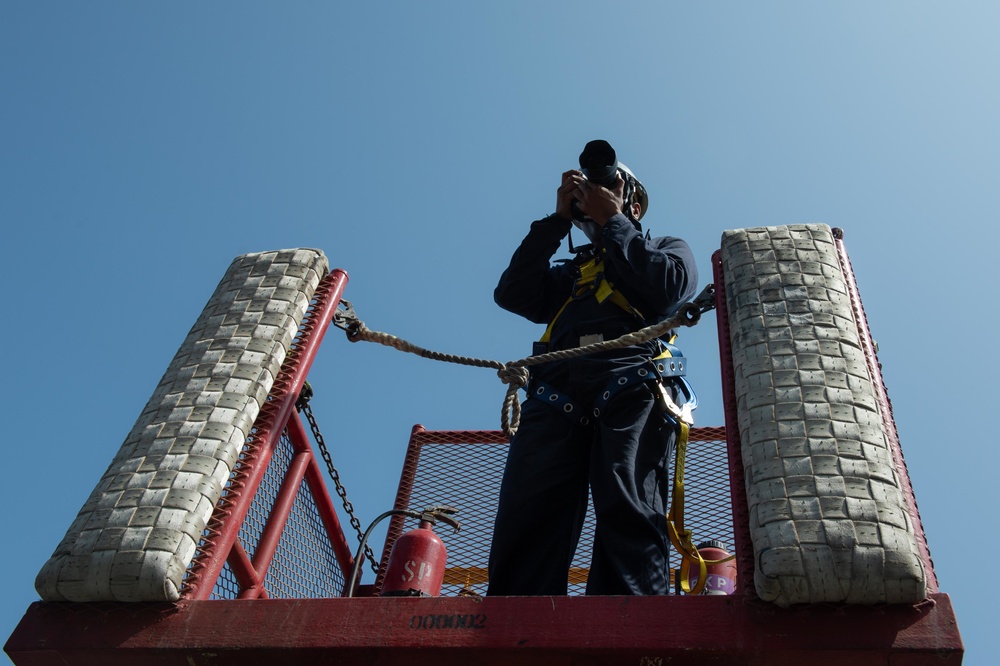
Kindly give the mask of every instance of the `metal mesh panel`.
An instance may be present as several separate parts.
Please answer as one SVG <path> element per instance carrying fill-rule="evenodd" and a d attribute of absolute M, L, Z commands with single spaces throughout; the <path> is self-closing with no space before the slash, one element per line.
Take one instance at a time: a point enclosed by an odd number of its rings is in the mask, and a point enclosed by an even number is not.
<path fill-rule="evenodd" d="M 446 504 L 460 508 L 461 531 L 453 534 L 444 526 L 438 529 L 447 546 L 448 560 L 442 596 L 454 596 L 466 590 L 485 595 L 487 584 L 486 571 L 499 490 L 507 453 L 507 440 L 499 431 L 418 431 L 412 435 L 401 479 L 396 508 L 408 507 L 418 509 L 431 504 Z M 720 539 L 732 547 L 733 533 L 726 445 L 723 428 L 695 428 L 692 432 L 688 450 L 685 479 L 686 495 L 686 526 L 694 531 L 695 540 Z M 569 595 L 584 594 L 594 535 L 593 508 L 591 503 L 570 573 Z M 392 545 L 401 533 L 416 524 L 394 519 L 388 532 L 376 588 L 380 587 Z M 671 559 L 671 567 L 679 567 L 680 559 L 675 553 Z"/>
<path fill-rule="evenodd" d="M 235 576 L 228 563 L 227 563 L 220 574 L 213 589 L 211 599 L 236 599 L 240 591 L 240 588 L 236 580 Z"/>
<path fill-rule="evenodd" d="M 336 558 L 308 485 L 303 483 L 300 487 L 265 580 L 265 588 L 270 598 L 315 598 L 339 596 L 343 591 L 345 579 Z M 239 540 L 249 557 L 253 557 L 266 522 L 281 486 L 282 481 L 294 455 L 294 448 L 285 432 L 281 437 L 240 530 Z M 235 599 L 239 593 L 240 587 L 228 563 L 222 571 L 213 589 L 212 599 Z"/>
<path fill-rule="evenodd" d="M 308 485 L 303 483 L 299 490 L 265 581 L 265 586 L 271 598 L 312 598 L 340 596 L 344 588 L 345 578 L 338 563 Z"/>
<path fill-rule="evenodd" d="M 730 488 L 727 446 L 724 428 L 696 428 L 692 430 L 687 450 L 685 469 L 685 527 L 692 530 L 695 544 L 712 539 L 722 541 L 732 554 L 734 546 L 734 532 Z M 680 571 L 681 556 L 672 548 L 670 560 L 671 570 Z M 671 476 L 675 466 L 671 463 Z"/>

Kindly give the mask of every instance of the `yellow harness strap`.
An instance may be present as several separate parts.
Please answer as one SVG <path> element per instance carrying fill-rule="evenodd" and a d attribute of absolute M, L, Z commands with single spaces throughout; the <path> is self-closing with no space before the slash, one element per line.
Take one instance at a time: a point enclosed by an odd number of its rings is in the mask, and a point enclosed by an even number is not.
<path fill-rule="evenodd" d="M 615 290 L 612 284 L 605 278 L 603 270 L 603 258 L 594 257 L 579 266 L 580 276 L 574 284 L 572 294 L 560 308 L 550 322 L 539 342 L 546 343 L 550 341 L 552 331 L 556 322 L 570 303 L 592 291 L 599 304 L 609 300 L 624 310 L 643 319 L 641 313 L 630 304 L 621 292 Z"/>
<path fill-rule="evenodd" d="M 682 557 L 680 585 L 685 594 L 698 595 L 704 590 L 707 578 L 707 566 L 718 564 L 735 559 L 735 554 L 719 560 L 706 560 L 699 552 L 692 539 L 692 531 L 684 528 L 684 485 L 683 481 L 687 446 L 689 439 L 689 425 L 678 419 L 679 427 L 678 438 L 676 446 L 676 455 L 673 492 L 669 511 L 667 515 L 668 533 L 670 539 Z M 698 567 L 698 574 L 694 588 L 690 583 L 691 566 L 696 563 Z"/>
<path fill-rule="evenodd" d="M 654 361 L 666 358 L 670 358 L 673 357 L 671 349 L 667 346 L 660 354 L 652 359 Z M 678 336 L 674 333 L 667 342 L 672 345 L 674 344 Z"/>
<path fill-rule="evenodd" d="M 684 594 L 700 594 L 704 588 L 707 576 L 707 565 L 692 541 L 692 531 L 684 528 L 684 470 L 686 458 L 686 451 L 690 428 L 688 424 L 678 418 L 678 435 L 676 445 L 676 456 L 671 504 L 667 517 L 668 534 L 671 541 L 682 557 L 680 585 Z M 698 578 L 693 589 L 690 584 L 691 565 L 696 562 L 698 566 Z"/>

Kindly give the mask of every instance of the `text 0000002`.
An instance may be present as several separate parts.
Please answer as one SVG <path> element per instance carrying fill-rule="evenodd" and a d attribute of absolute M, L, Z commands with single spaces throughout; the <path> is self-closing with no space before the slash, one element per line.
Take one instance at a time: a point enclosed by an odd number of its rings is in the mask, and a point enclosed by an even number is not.
<path fill-rule="evenodd" d="M 410 629 L 484 629 L 486 625 L 486 614 L 441 614 L 439 615 L 415 615 L 410 618 Z"/>

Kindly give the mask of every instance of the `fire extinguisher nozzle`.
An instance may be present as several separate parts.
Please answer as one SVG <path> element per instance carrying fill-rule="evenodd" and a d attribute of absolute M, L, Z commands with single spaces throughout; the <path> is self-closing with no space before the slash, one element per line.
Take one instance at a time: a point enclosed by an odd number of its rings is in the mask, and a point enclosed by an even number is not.
<path fill-rule="evenodd" d="M 442 505 L 427 506 L 419 517 L 422 520 L 435 524 L 440 521 L 453 527 L 454 531 L 458 532 L 461 526 L 459 521 L 452 515 L 460 512 L 458 509 L 450 506 Z"/>

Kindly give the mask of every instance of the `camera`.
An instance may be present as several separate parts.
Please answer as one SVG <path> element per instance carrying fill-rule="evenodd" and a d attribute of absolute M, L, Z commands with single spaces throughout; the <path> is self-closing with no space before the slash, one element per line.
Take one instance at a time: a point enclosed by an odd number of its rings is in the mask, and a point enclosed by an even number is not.
<path fill-rule="evenodd" d="M 617 179 L 619 167 L 615 150 L 606 140 L 594 140 L 587 143 L 579 158 L 580 168 L 587 180 L 608 188 L 613 187 Z M 574 201 L 572 205 L 573 218 L 580 222 L 586 221 L 586 215 L 579 209 L 578 202 Z"/>
<path fill-rule="evenodd" d="M 587 143 L 579 158 L 580 168 L 587 180 L 609 188 L 616 183 L 619 167 L 615 150 L 606 140 L 594 140 Z"/>

